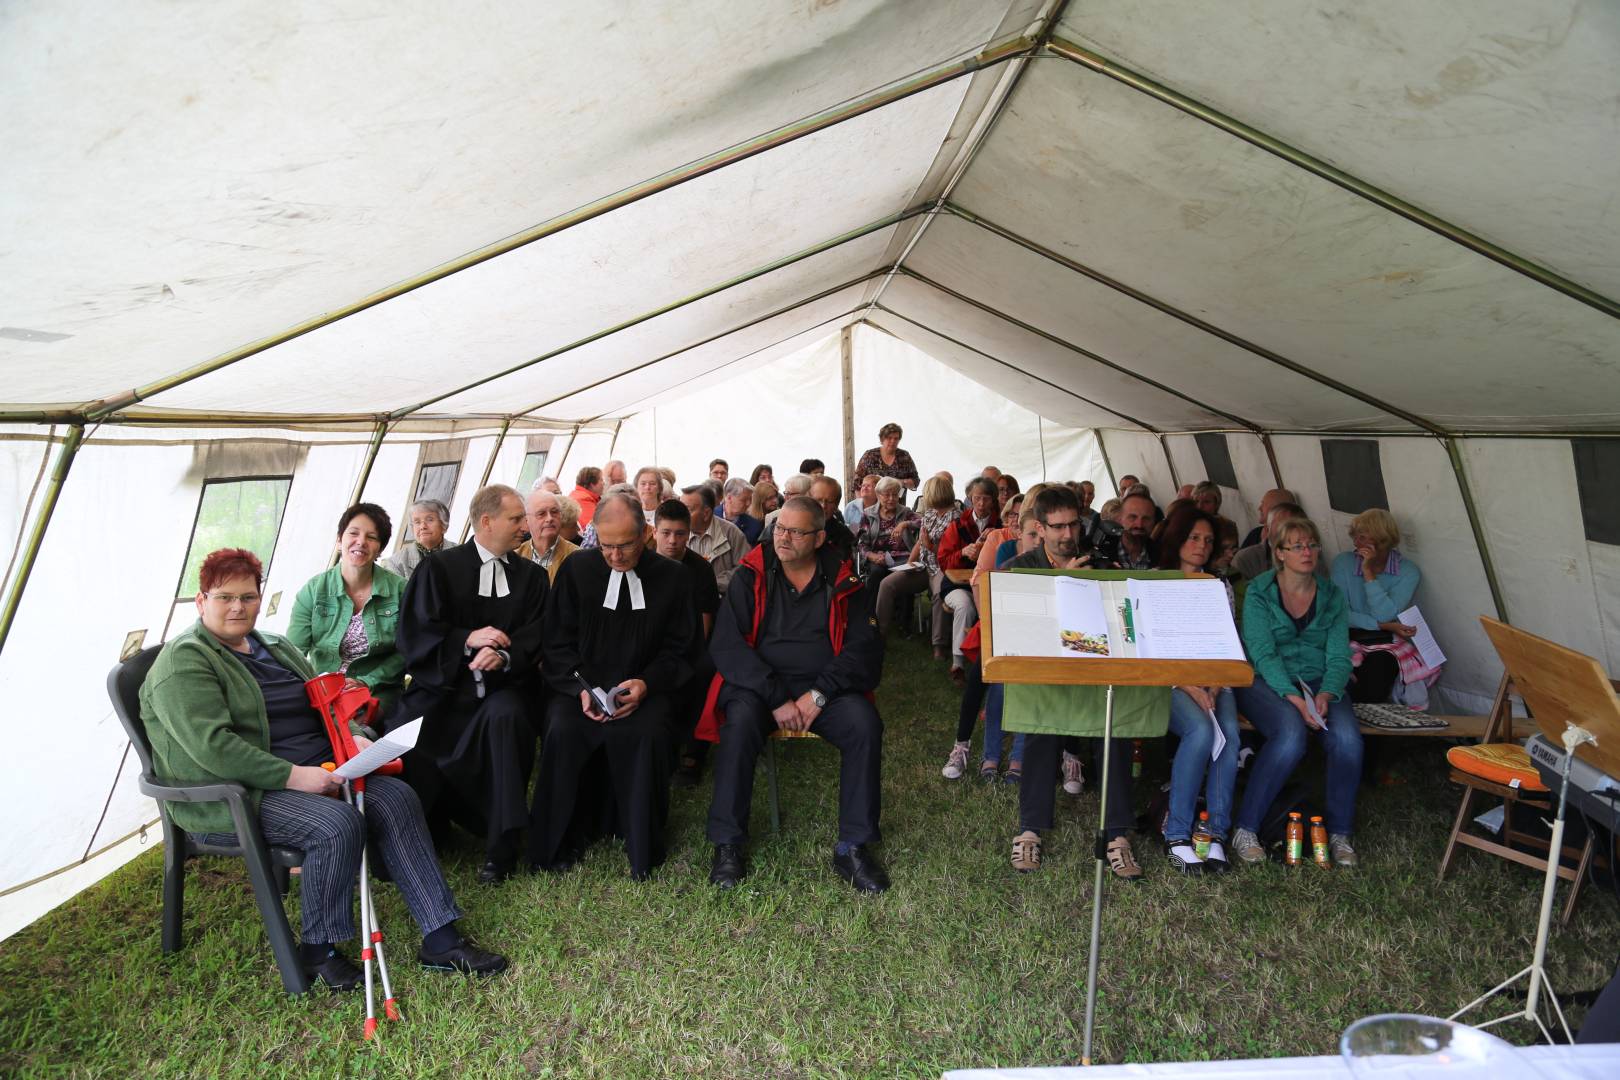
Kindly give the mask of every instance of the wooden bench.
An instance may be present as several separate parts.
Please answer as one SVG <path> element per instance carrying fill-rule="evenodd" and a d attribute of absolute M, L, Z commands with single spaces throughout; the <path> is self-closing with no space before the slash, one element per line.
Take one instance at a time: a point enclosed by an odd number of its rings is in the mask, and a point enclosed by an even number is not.
<path fill-rule="evenodd" d="M 1480 739 L 1485 736 L 1489 719 L 1487 715 L 1434 716 L 1448 722 L 1446 727 L 1409 728 L 1395 729 L 1365 724 L 1358 725 L 1364 736 L 1421 737 L 1464 739 Z M 1528 737 L 1537 730 L 1534 721 L 1527 717 L 1516 717 L 1513 721 L 1512 737 L 1516 740 Z M 1249 720 L 1239 715 L 1239 727 L 1245 730 L 1255 730 Z"/>

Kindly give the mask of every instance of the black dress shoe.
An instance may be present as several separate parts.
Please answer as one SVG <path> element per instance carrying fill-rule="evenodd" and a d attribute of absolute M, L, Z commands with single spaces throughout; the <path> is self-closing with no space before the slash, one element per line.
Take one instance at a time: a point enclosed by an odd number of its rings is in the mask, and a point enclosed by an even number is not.
<path fill-rule="evenodd" d="M 495 860 L 489 860 L 484 863 L 477 874 L 478 883 L 491 885 L 503 882 L 512 875 L 514 868 L 514 860 L 499 861 Z"/>
<path fill-rule="evenodd" d="M 469 940 L 463 939 L 460 943 L 440 953 L 418 952 L 418 960 L 424 969 L 443 972 L 489 975 L 505 971 L 509 964 L 507 958 L 481 949 Z"/>
<path fill-rule="evenodd" d="M 878 859 L 863 846 L 855 846 L 847 855 L 838 854 L 835 849 L 832 861 L 835 871 L 860 892 L 871 894 L 881 893 L 891 887 L 888 875 Z"/>
<path fill-rule="evenodd" d="M 695 787 L 700 781 L 703 768 L 703 762 L 694 757 L 687 756 L 683 758 L 679 766 L 671 778 L 671 786 L 675 788 L 688 788 Z"/>
<path fill-rule="evenodd" d="M 363 980 L 363 973 L 356 965 L 334 949 L 322 960 L 317 964 L 301 963 L 304 973 L 311 981 L 323 983 L 333 992 L 350 992 L 359 988 Z"/>
<path fill-rule="evenodd" d="M 715 847 L 709 880 L 711 884 L 722 890 L 734 889 L 746 874 L 741 845 L 731 844 L 720 844 Z"/>

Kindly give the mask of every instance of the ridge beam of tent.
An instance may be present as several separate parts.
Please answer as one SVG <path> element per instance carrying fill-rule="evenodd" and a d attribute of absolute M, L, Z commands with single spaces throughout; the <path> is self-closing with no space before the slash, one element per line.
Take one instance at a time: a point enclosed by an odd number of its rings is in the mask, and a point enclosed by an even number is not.
<path fill-rule="evenodd" d="M 1510 251 L 1466 229 L 1204 103 L 1172 89 L 1113 60 L 1066 39 L 1054 37 L 1044 43 L 1044 50 L 1115 80 L 1283 160 L 1480 255 L 1612 317 L 1620 318 L 1620 303 L 1538 263 Z"/>

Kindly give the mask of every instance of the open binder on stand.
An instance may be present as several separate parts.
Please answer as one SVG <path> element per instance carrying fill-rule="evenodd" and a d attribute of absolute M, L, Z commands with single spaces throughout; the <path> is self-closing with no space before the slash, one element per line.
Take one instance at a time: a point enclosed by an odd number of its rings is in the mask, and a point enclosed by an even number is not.
<path fill-rule="evenodd" d="M 1243 656 L 1223 582 L 1209 576 L 1150 571 L 1016 570 L 983 574 L 978 589 L 983 679 L 992 683 L 1107 687 L 1101 726 L 1091 734 L 1105 739 L 1098 822 L 1082 1062 L 1091 1063 L 1106 848 L 1101 807 L 1107 806 L 1108 762 L 1113 732 L 1115 687 L 1250 686 L 1255 674 Z"/>

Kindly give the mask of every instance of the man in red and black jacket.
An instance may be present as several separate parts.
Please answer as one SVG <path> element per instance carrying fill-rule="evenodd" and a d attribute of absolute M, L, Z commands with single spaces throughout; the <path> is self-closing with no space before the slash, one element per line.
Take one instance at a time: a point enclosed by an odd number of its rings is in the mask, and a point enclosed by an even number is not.
<path fill-rule="evenodd" d="M 797 495 L 786 502 L 775 521 L 773 534 L 748 554 L 738 568 L 717 615 L 710 651 L 717 672 L 699 734 L 718 739 L 707 837 L 716 845 L 710 881 L 721 888 L 733 888 L 745 874 L 743 856 L 756 762 L 768 735 L 776 729 L 813 732 L 838 748 L 842 754 L 838 838 L 832 861 L 835 870 L 861 892 L 882 892 L 889 884 L 885 869 L 867 847 L 879 840 L 882 725 L 870 695 L 882 677 L 883 643 L 872 614 L 870 594 L 853 575 L 849 561 L 826 546 L 825 511 L 811 498 Z"/>

